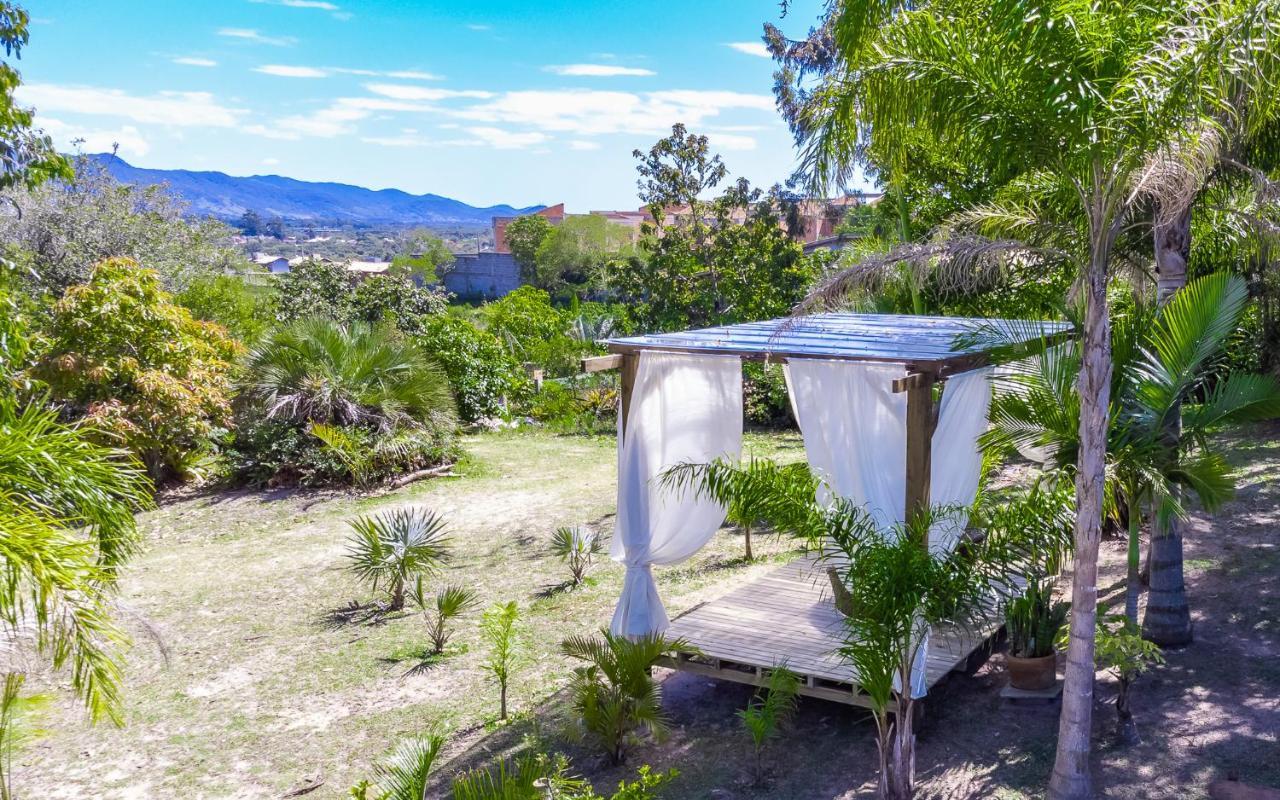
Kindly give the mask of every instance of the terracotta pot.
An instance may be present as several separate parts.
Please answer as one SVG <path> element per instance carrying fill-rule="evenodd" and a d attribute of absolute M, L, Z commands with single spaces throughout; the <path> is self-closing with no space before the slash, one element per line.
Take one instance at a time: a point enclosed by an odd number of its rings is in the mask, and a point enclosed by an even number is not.
<path fill-rule="evenodd" d="M 1056 653 L 1041 657 L 1025 658 L 1006 653 L 1006 661 L 1010 677 L 1009 682 L 1011 687 L 1022 690 L 1035 691 L 1052 688 L 1056 682 Z"/>

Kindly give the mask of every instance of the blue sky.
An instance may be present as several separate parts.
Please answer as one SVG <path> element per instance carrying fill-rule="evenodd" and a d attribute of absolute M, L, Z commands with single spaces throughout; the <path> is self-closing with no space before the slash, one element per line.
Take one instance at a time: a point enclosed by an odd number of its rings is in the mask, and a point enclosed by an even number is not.
<path fill-rule="evenodd" d="M 32 5 L 31 43 L 18 64 L 24 83 L 18 98 L 37 109 L 37 120 L 64 148 L 75 136 L 86 139 L 85 150 L 99 151 L 118 141 L 124 159 L 146 167 L 220 170 L 236 175 L 271 174 L 441 194 L 479 205 L 567 202 L 571 211 L 636 207 L 633 148 L 646 148 L 679 120 L 708 135 L 733 172 L 765 185 L 787 177 L 794 165 L 794 147 L 771 102 L 772 61 L 764 56 L 760 38 L 763 21 L 779 22 L 777 0 L 732 0 L 669 4 L 570 1 L 413 3 L 388 0 L 255 0 L 116 2 L 53 0 Z M 814 22 L 821 0 L 793 3 L 783 29 L 798 36 Z"/>

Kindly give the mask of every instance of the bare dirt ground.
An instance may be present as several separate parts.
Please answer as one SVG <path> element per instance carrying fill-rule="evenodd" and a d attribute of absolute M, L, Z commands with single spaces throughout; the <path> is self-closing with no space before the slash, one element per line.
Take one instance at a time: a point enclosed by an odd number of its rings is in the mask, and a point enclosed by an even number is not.
<path fill-rule="evenodd" d="M 439 778 L 526 746 L 560 750 L 603 790 L 645 763 L 682 773 L 666 792 L 669 798 L 788 798 L 822 800 L 871 796 L 875 759 L 872 727 L 865 713 L 822 701 L 804 700 L 788 734 L 769 748 L 769 782 L 751 785 L 749 744 L 735 714 L 749 699 L 749 688 L 662 671 L 672 736 L 637 748 L 626 768 L 611 768 L 567 734 L 564 690 L 569 666 L 556 652 L 560 638 L 606 625 L 621 583 L 621 569 L 609 562 L 596 569 L 591 584 L 569 592 L 556 588 L 568 575 L 546 552 L 546 540 L 557 525 L 585 523 L 610 528 L 615 475 L 613 441 L 534 434 L 474 436 L 461 478 L 431 481 L 374 498 L 343 494 L 247 492 L 177 496 L 142 519 L 148 547 L 124 578 L 122 606 L 136 643 L 130 657 L 126 728 L 91 727 L 71 702 L 61 702 L 46 722 L 47 735 L 18 754 L 14 782 L 22 796 L 46 798 L 270 798 L 321 783 L 307 798 L 339 798 L 398 738 L 435 728 L 452 734 Z M 1128 749 L 1111 744 L 1113 680 L 1099 677 L 1096 774 L 1105 796 L 1120 798 L 1201 798 L 1210 779 L 1228 775 L 1280 787 L 1280 426 L 1258 426 L 1229 437 L 1241 487 L 1239 498 L 1213 517 L 1197 513 L 1187 529 L 1188 582 L 1198 638 L 1137 686 L 1133 700 L 1146 741 Z M 514 722 L 496 725 L 497 692 L 478 667 L 483 654 L 473 619 L 463 621 L 449 658 L 431 670 L 406 676 L 426 638 L 420 620 L 408 615 L 371 624 L 352 620 L 344 607 L 371 599 L 341 568 L 346 518 L 403 503 L 424 503 L 445 513 L 452 522 L 457 554 L 443 580 L 476 587 L 486 603 L 518 599 L 525 613 L 529 655 L 513 684 Z M 997 696 L 1005 678 L 998 656 L 971 679 L 956 674 L 931 695 L 917 760 L 923 798 L 1014 798 L 1040 797 L 1053 759 L 1057 708 L 1008 708 Z M 753 565 L 741 562 L 741 538 L 726 531 L 692 561 L 659 572 L 659 588 L 673 615 L 791 557 L 784 544 L 760 544 L 767 557 Z M 756 453 L 799 457 L 796 436 L 756 436 L 749 441 Z M 1104 542 L 1104 587 L 1120 588 L 1124 544 Z"/>

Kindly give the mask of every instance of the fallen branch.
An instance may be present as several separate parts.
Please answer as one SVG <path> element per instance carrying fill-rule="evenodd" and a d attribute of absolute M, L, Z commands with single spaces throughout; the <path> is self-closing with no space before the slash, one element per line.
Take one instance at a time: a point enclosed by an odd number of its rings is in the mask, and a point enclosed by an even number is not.
<path fill-rule="evenodd" d="M 452 470 L 456 464 L 451 463 L 435 467 L 421 470 L 410 473 L 394 480 L 389 483 L 389 488 L 394 489 L 398 489 L 417 481 L 431 477 L 456 477 Z"/>

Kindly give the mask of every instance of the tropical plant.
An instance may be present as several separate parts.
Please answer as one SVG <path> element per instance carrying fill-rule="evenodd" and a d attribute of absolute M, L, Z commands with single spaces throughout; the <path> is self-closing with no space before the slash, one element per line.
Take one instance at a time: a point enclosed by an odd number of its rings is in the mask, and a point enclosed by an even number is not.
<path fill-rule="evenodd" d="M 795 712 L 801 679 L 784 665 L 779 665 L 770 670 L 767 682 L 761 691 L 756 694 L 745 709 L 739 710 L 738 715 L 751 738 L 754 751 L 753 771 L 755 780 L 758 784 L 764 780 L 763 751 L 769 741 L 777 736 Z"/>
<path fill-rule="evenodd" d="M 603 551 L 603 541 L 598 532 L 582 527 L 560 527 L 553 533 L 551 543 L 551 552 L 568 566 L 571 573 L 572 584 L 576 586 L 580 585 L 593 564 L 595 557 Z"/>
<path fill-rule="evenodd" d="M 501 760 L 489 767 L 473 769 L 455 778 L 452 784 L 452 800 L 584 800 L 594 795 L 588 782 L 571 776 L 567 758 L 560 754 L 554 756 L 533 752 L 527 752 L 515 757 Z"/>
<path fill-rule="evenodd" d="M 359 516 L 348 523 L 352 530 L 347 547 L 348 568 L 375 591 L 384 585 L 390 598 L 388 610 L 399 610 L 404 607 L 407 583 L 414 577 L 437 572 L 450 557 L 450 545 L 444 517 L 424 507 L 404 507 L 372 515 Z"/>
<path fill-rule="evenodd" d="M 438 734 L 432 734 L 422 737 L 414 737 L 403 740 L 383 759 L 374 765 L 376 785 L 363 780 L 350 789 L 349 795 L 354 800 L 423 800 L 427 798 L 428 780 L 446 738 Z"/>
<path fill-rule="evenodd" d="M 1009 653 L 1018 658 L 1040 658 L 1054 654 L 1060 632 L 1066 624 L 1069 608 L 1068 602 L 1052 600 L 1052 586 L 1048 581 L 1029 579 L 1026 587 L 1020 595 L 1009 600 L 1005 606 L 1005 616 Z"/>
<path fill-rule="evenodd" d="M 1242 279 L 1221 273 L 1196 279 L 1162 306 L 1119 304 L 1114 322 L 1108 432 L 1107 505 L 1110 512 L 1129 524 L 1126 612 L 1135 625 L 1138 619 L 1140 550 L 1139 537 L 1144 502 L 1152 507 L 1155 522 L 1185 515 L 1179 489 L 1191 492 L 1206 509 L 1215 509 L 1233 494 L 1229 465 L 1216 450 L 1211 434 L 1219 426 L 1280 415 L 1280 383 L 1275 378 L 1238 372 L 1222 375 L 1216 368 L 1227 340 L 1238 325 L 1248 294 Z M 999 379 L 991 414 L 993 426 L 983 442 L 990 447 L 1012 447 L 1041 456 L 1049 470 L 1063 476 L 1073 469 L 1078 456 L 1080 399 L 1073 379 L 1082 358 L 1078 346 L 1065 345 L 1011 365 L 1006 376 Z M 1173 588 L 1162 585 L 1148 604 L 1148 618 L 1171 612 L 1165 593 Z M 1172 418 L 1182 435 L 1171 438 L 1166 434 Z"/>
<path fill-rule="evenodd" d="M 516 601 L 496 604 L 485 611 L 481 623 L 481 634 L 490 647 L 482 667 L 499 684 L 500 700 L 500 720 L 506 720 L 508 707 L 508 688 L 511 675 L 523 656 L 523 644 L 520 627 L 520 610 Z"/>
<path fill-rule="evenodd" d="M 661 707 L 661 689 L 650 673 L 658 658 L 696 652 L 684 639 L 670 639 L 659 632 L 633 638 L 616 635 L 605 629 L 599 637 L 575 636 L 563 641 L 561 649 L 566 656 L 586 663 L 575 669 L 571 687 L 574 709 L 579 716 L 583 731 L 603 747 L 611 763 L 620 765 L 625 759 L 627 750 L 645 730 L 657 740 L 666 735 L 666 718 Z"/>
<path fill-rule="evenodd" d="M 797 483 L 761 482 L 747 469 L 723 460 L 704 464 L 679 464 L 663 474 L 664 485 L 693 490 L 705 498 L 751 497 L 762 519 L 779 531 L 798 538 L 829 562 L 847 591 L 852 614 L 843 617 L 844 629 L 838 654 L 855 668 L 860 688 L 870 701 L 877 726 L 877 743 L 880 762 L 879 790 L 882 797 L 904 800 L 914 795 L 914 677 L 921 669 L 921 648 L 930 627 L 941 623 L 968 624 L 986 616 L 989 601 L 1005 592 L 1009 575 L 1030 572 L 1034 557 L 1060 545 L 1052 527 L 1007 527 L 990 530 L 985 537 L 949 551 L 933 552 L 923 545 L 934 522 L 960 512 L 956 509 L 932 509 L 913 515 L 910 521 L 882 531 L 868 513 L 841 497 L 822 506 L 813 492 Z"/>
<path fill-rule="evenodd" d="M 1000 274 L 1000 262 L 1065 264 L 1074 275 L 1082 313 L 1083 358 L 1079 375 L 1080 425 L 1072 628 L 1057 756 L 1050 786 L 1051 799 L 1084 798 L 1093 794 L 1089 770 L 1098 546 L 1102 524 L 1110 359 L 1107 283 L 1120 261 L 1117 247 L 1155 203 L 1157 226 L 1168 207 L 1160 201 L 1181 191 L 1183 170 L 1161 169 L 1165 163 L 1192 162 L 1243 84 L 1268 87 L 1274 82 L 1280 50 L 1271 0 L 1190 5 L 1177 3 L 1042 7 L 1029 17 L 1025 3 L 1008 0 L 978 7 L 945 0 L 913 5 L 847 0 L 837 7 L 831 23 L 835 65 L 805 113 L 805 164 L 823 183 L 847 175 L 861 156 L 871 153 L 900 179 L 923 137 L 933 149 L 1007 187 L 991 200 L 953 216 L 937 242 L 907 247 L 831 277 L 811 308 L 904 263 L 916 263 L 971 282 Z"/>
<path fill-rule="evenodd" d="M 451 622 L 478 605 L 478 597 L 474 591 L 461 586 L 447 586 L 432 594 L 426 592 L 423 574 L 418 574 L 409 593 L 410 599 L 423 615 L 426 622 L 431 643 L 430 656 L 437 656 L 443 654 L 453 633 L 448 627 Z"/>
<path fill-rule="evenodd" d="M 71 287 L 53 307 L 35 374 L 49 384 L 54 398 L 137 454 L 155 480 L 190 473 L 198 455 L 216 429 L 229 424 L 231 413 L 232 363 L 242 350 L 220 326 L 196 320 L 161 287 L 159 275 L 127 259 L 109 259 L 95 266 L 88 283 Z"/>
<path fill-rule="evenodd" d="M 44 732 L 32 725 L 32 717 L 45 709 L 52 699 L 51 695 L 43 694 L 22 695 L 21 690 L 25 680 L 25 674 L 11 672 L 5 674 L 3 686 L 0 690 L 0 800 L 12 800 L 16 797 L 12 785 L 12 760 L 14 753 Z"/>
<path fill-rule="evenodd" d="M 715 462 L 701 473 L 699 489 L 708 497 L 725 506 L 727 520 L 743 529 L 745 544 L 745 558 L 749 561 L 753 560 L 751 528 L 770 516 L 778 497 L 801 498 L 814 496 L 818 488 L 818 482 L 805 462 L 780 464 L 768 459 L 752 457 L 738 465 L 731 465 L 726 462 Z M 678 483 L 681 473 L 672 472 L 670 480 Z"/>
<path fill-rule="evenodd" d="M 1135 681 L 1150 668 L 1166 663 L 1159 645 L 1144 639 L 1137 625 L 1125 614 L 1109 613 L 1105 605 L 1100 605 L 1098 611 L 1099 625 L 1097 643 L 1099 668 L 1111 672 L 1118 680 L 1118 689 L 1115 701 L 1117 716 L 1116 738 L 1122 744 L 1139 744 L 1140 738 L 1130 703 L 1130 692 Z"/>

